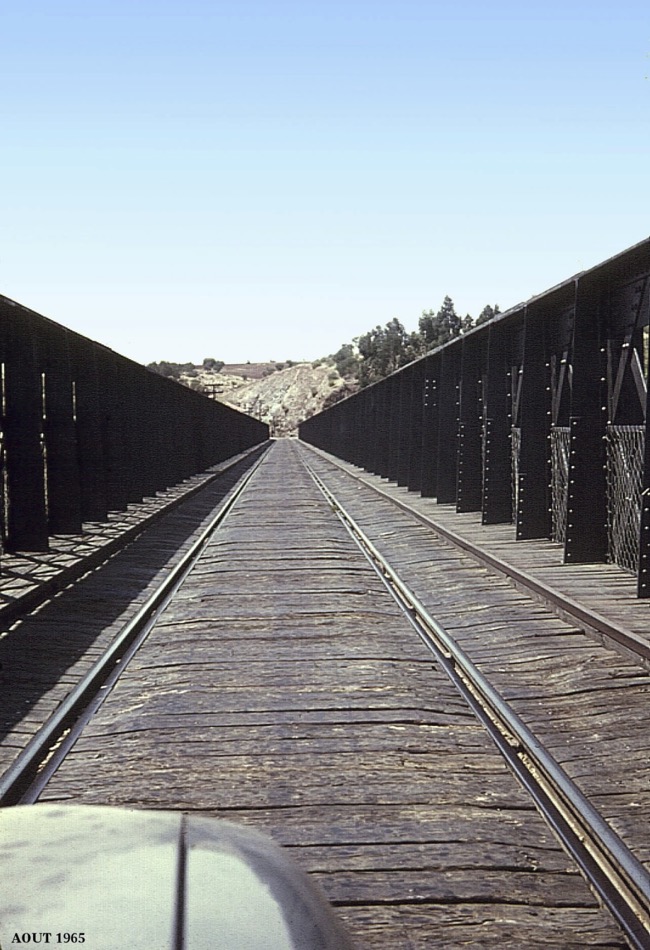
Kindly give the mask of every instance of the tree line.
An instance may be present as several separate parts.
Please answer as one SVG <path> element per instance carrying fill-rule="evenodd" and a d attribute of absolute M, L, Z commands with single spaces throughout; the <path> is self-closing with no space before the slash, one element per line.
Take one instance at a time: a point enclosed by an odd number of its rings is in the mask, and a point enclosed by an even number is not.
<path fill-rule="evenodd" d="M 461 335 L 474 326 L 485 322 L 500 313 L 498 304 L 485 306 L 475 321 L 468 313 L 463 318 L 456 312 L 453 300 L 446 295 L 438 311 L 423 311 L 416 331 L 408 332 L 396 317 L 382 327 L 378 326 L 348 343 L 342 345 L 338 351 L 331 356 L 340 375 L 345 378 L 356 378 L 361 388 L 378 381 L 431 350 Z"/>
<path fill-rule="evenodd" d="M 192 363 L 180 363 L 162 360 L 164 361 L 152 362 L 147 364 L 146 368 L 163 376 L 178 380 L 183 376 L 194 378 L 198 375 L 198 367 Z M 217 373 L 222 369 L 225 364 L 223 361 L 212 358 L 204 358 L 202 365 L 203 369 Z"/>

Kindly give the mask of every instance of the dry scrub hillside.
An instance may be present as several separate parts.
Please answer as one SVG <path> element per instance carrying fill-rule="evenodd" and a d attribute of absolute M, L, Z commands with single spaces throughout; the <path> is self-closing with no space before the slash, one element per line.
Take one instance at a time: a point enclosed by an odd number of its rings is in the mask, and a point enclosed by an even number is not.
<path fill-rule="evenodd" d="M 348 385 L 341 377 L 332 363 L 322 360 L 316 364 L 300 363 L 281 369 L 275 369 L 276 364 L 227 364 L 217 373 L 197 367 L 194 377 L 181 379 L 194 388 L 198 388 L 220 400 L 269 424 L 273 436 L 295 435 L 300 422 L 320 411 L 330 401 L 335 400 Z"/>

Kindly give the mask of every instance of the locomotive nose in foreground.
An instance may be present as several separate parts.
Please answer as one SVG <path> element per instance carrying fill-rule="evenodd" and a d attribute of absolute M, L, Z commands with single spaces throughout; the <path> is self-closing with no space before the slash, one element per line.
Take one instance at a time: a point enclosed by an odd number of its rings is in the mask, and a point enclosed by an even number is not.
<path fill-rule="evenodd" d="M 293 950 L 352 950 L 352 944 L 323 895 L 280 847 L 264 835 L 228 822 L 172 812 L 132 810 L 100 806 L 52 806 L 43 804 L 8 808 L 0 810 L 0 949 L 34 943 L 58 947 L 82 944 L 90 950 Z"/>

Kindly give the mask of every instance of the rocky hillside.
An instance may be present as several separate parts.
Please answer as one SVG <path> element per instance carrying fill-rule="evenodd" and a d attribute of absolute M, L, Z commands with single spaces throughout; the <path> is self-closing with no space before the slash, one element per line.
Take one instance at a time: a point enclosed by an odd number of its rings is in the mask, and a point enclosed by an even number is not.
<path fill-rule="evenodd" d="M 198 366 L 193 371 L 181 377 L 181 381 L 214 397 L 269 424 L 272 436 L 295 436 L 300 422 L 320 411 L 327 404 L 351 389 L 338 373 L 333 363 L 324 360 L 314 363 L 299 363 L 278 369 L 278 364 L 225 364 L 218 373 Z"/>

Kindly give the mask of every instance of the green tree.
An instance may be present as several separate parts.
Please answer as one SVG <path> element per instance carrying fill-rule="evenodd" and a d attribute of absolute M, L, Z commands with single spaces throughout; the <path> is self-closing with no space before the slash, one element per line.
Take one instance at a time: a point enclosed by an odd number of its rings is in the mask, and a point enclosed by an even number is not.
<path fill-rule="evenodd" d="M 336 353 L 332 354 L 331 358 L 335 365 L 338 372 L 341 377 L 350 377 L 355 375 L 358 367 L 359 359 L 355 351 L 354 345 L 350 343 L 342 345 Z"/>
<path fill-rule="evenodd" d="M 181 364 L 162 360 L 164 361 L 148 363 L 146 368 L 163 376 L 171 378 L 178 379 L 183 374 L 187 375 L 195 371 L 195 366 L 191 363 Z"/>
<path fill-rule="evenodd" d="M 460 335 L 463 327 L 463 321 L 456 312 L 452 299 L 446 295 L 440 308 L 434 315 L 433 310 L 423 311 L 419 321 L 419 331 L 425 351 L 441 345 Z"/>
<path fill-rule="evenodd" d="M 476 325 L 479 325 L 491 319 L 497 315 L 501 312 L 498 304 L 495 304 L 494 307 L 488 304 L 483 309 L 479 315 L 476 321 Z"/>
<path fill-rule="evenodd" d="M 408 333 L 397 318 L 394 318 L 383 327 L 379 326 L 355 339 L 360 356 L 359 371 L 359 384 L 363 387 L 382 379 L 412 360 L 416 357 L 413 335 Z"/>
<path fill-rule="evenodd" d="M 211 370 L 216 373 L 220 372 L 225 364 L 223 361 L 217 360 L 213 358 L 204 358 L 202 365 L 204 370 Z"/>

